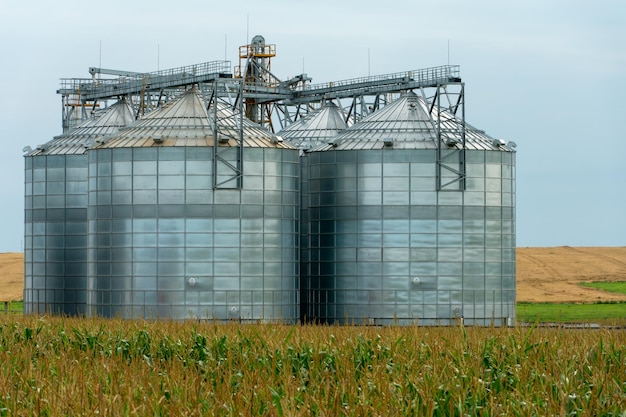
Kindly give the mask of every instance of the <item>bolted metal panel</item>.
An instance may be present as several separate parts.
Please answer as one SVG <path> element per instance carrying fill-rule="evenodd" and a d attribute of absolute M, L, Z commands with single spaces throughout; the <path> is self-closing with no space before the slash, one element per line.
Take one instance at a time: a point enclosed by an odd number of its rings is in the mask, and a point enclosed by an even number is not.
<path fill-rule="evenodd" d="M 483 324 L 515 317 L 515 251 L 513 174 L 503 178 L 502 173 L 513 172 L 513 158 L 507 163 L 490 164 L 490 175 L 472 167 L 467 192 L 436 192 L 436 156 L 433 150 L 352 150 L 319 153 L 308 159 L 309 191 L 309 219 L 307 233 L 303 238 L 309 245 L 303 282 L 303 311 L 307 318 L 323 321 L 385 324 L 392 323 L 448 324 L 461 317 Z M 342 172 L 350 172 L 352 176 L 328 176 L 328 172 L 340 166 L 336 159 L 341 159 Z M 484 157 L 497 151 L 468 151 Z M 491 178 L 499 172 L 500 178 Z"/>
<path fill-rule="evenodd" d="M 243 156 L 251 170 L 246 176 L 245 188 L 238 190 L 203 188 L 201 184 L 211 184 L 212 148 L 187 148 L 163 147 L 152 155 L 143 155 L 149 148 L 133 148 L 131 163 L 135 174 L 121 181 L 116 180 L 116 166 L 126 163 L 122 149 L 100 149 L 90 154 L 90 178 L 97 188 L 90 189 L 89 222 L 91 232 L 89 238 L 89 297 L 90 315 L 183 319 L 192 317 L 205 319 L 236 320 L 298 321 L 298 306 L 298 158 L 296 149 L 248 148 Z M 130 193 L 130 201 L 115 203 L 109 195 Z M 150 169 L 151 165 L 158 171 L 155 176 Z"/>

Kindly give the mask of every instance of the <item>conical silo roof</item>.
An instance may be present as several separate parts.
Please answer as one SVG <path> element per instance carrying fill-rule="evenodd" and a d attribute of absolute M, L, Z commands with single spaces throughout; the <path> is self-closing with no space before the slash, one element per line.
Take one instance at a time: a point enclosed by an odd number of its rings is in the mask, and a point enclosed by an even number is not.
<path fill-rule="evenodd" d="M 421 97 L 411 91 L 403 93 L 399 99 L 377 111 L 340 133 L 332 139 L 332 143 L 322 144 L 311 150 L 315 151 L 351 149 L 382 149 L 387 141 L 393 141 L 394 148 L 415 149 L 436 149 L 437 143 L 437 126 L 440 125 L 443 137 L 456 139 L 460 143 L 462 128 L 462 122 L 449 112 L 432 107 Z M 492 144 L 493 139 L 484 132 L 465 123 L 466 149 L 500 149 Z"/>
<path fill-rule="evenodd" d="M 100 110 L 91 118 L 84 121 L 71 130 L 54 138 L 41 147 L 31 152 L 28 156 L 35 156 L 44 153 L 48 155 L 61 154 L 83 154 L 89 147 L 94 145 L 96 140 L 103 138 L 116 132 L 121 128 L 131 124 L 135 120 L 132 108 L 126 99 L 121 99 L 105 109 Z"/>
<path fill-rule="evenodd" d="M 278 133 L 281 137 L 289 143 L 301 149 L 308 149 L 321 143 L 325 143 L 342 131 L 348 127 L 340 110 L 333 102 L 327 101 L 322 106 L 303 118 L 286 127 Z"/>
<path fill-rule="evenodd" d="M 184 93 L 161 108 L 151 112 L 111 137 L 98 148 L 170 146 L 213 146 L 213 117 L 214 111 L 212 107 L 207 111 L 205 103 L 198 88 L 192 88 Z M 282 143 L 277 136 L 260 126 L 243 117 L 243 147 L 254 147 L 292 148 L 292 146 Z M 217 111 L 218 125 L 218 135 L 222 138 L 239 138 L 240 117 L 226 103 L 219 103 Z M 236 140 L 223 141 L 219 142 L 219 146 L 236 146 Z"/>

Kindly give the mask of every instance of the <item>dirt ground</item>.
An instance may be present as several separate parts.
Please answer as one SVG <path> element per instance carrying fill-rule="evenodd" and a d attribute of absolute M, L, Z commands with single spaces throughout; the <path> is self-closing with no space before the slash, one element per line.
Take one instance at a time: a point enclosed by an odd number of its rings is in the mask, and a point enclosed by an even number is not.
<path fill-rule="evenodd" d="M 579 282 L 602 281 L 626 281 L 626 247 L 566 247 L 530 248 L 517 248 L 517 300 L 532 302 L 590 302 L 620 300 L 626 300 L 626 295 L 619 295 L 580 286 Z M 0 301 L 19 300 L 23 299 L 23 253 L 0 253 Z"/>

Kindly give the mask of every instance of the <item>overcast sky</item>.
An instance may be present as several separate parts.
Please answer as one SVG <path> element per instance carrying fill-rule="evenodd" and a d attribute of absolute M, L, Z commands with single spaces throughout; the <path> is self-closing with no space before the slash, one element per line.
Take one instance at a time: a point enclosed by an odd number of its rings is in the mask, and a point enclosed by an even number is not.
<path fill-rule="evenodd" d="M 272 63 L 272 71 L 282 79 L 305 72 L 317 83 L 449 64 L 459 65 L 466 90 L 466 121 L 495 137 L 517 142 L 517 246 L 626 246 L 626 4 L 622 1 L 473 0 L 443 1 L 286 1 L 270 0 L 210 2 L 205 0 L 89 2 L 74 0 L 60 2 L 0 0 L 0 81 L 2 96 L 0 103 L 0 140 L 4 148 L 0 153 L 1 215 L 0 252 L 22 250 L 24 169 L 22 148 L 47 142 L 61 132 L 61 96 L 56 94 L 60 78 L 89 77 L 89 66 L 146 72 L 222 59 L 237 63 L 237 48 L 259 33 L 278 48 Z"/>

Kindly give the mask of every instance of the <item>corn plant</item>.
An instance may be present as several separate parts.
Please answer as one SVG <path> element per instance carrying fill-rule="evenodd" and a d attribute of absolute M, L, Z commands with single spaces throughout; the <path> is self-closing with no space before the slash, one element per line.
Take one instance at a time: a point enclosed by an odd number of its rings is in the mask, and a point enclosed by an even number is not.
<path fill-rule="evenodd" d="M 604 415 L 623 416 L 626 408 L 626 334 L 619 330 L 593 330 L 512 328 L 316 326 L 187 322 L 134 321 L 1 315 L 0 320 L 0 416 L 26 415 L 59 416 L 72 415 L 129 416 L 142 415 L 221 416 L 244 415 L 276 416 L 451 415 Z"/>

